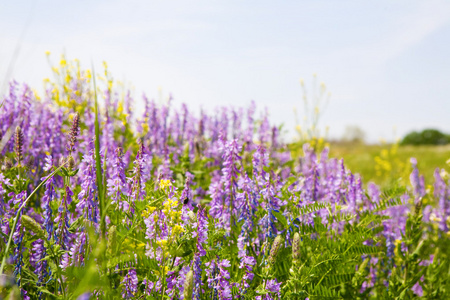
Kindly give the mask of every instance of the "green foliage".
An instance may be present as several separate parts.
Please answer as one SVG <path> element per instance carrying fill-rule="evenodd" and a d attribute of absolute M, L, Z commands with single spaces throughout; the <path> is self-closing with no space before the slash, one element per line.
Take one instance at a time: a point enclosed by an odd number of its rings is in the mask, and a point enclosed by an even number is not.
<path fill-rule="evenodd" d="M 408 134 L 402 139 L 401 144 L 404 145 L 445 145 L 450 143 L 450 135 L 442 133 L 438 130 L 434 129 L 426 129 L 418 133 L 415 131 Z"/>

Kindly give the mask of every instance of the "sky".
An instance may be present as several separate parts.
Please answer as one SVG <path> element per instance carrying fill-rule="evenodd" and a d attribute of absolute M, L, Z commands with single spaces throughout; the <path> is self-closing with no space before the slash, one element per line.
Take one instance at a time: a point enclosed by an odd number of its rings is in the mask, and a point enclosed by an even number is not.
<path fill-rule="evenodd" d="M 293 137 L 295 125 L 294 106 L 301 120 L 310 113 L 305 112 L 302 100 L 304 94 L 299 79 L 304 79 L 308 99 L 312 99 L 313 92 L 323 82 L 330 93 L 329 103 L 321 112 L 319 127 L 332 138 L 341 138 L 347 126 L 358 126 L 364 131 L 369 142 L 391 141 L 411 131 L 434 127 L 450 134 L 450 1 L 347 1 L 323 0 L 311 1 L 238 1 L 232 0 L 148 1 L 59 1 L 37 0 L 10 1 L 0 0 L 0 92 L 5 93 L 5 82 L 12 79 L 27 83 L 37 89 L 42 88 L 42 79 L 52 76 L 45 51 L 50 51 L 52 60 L 57 62 L 63 52 L 69 59 L 78 58 L 86 69 L 92 64 L 100 70 L 102 61 L 106 61 L 114 78 L 126 82 L 132 87 L 138 107 L 142 105 L 142 92 L 150 98 L 166 98 L 170 93 L 176 103 L 184 102 L 194 109 L 202 108 L 210 110 L 217 106 L 248 106 L 253 99 L 260 109 L 267 108 L 273 123 L 284 125 L 287 137 Z"/>

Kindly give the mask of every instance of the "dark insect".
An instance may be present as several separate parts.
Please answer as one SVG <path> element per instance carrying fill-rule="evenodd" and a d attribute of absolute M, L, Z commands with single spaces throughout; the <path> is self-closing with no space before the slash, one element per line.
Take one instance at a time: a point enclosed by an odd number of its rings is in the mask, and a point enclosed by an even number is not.
<path fill-rule="evenodd" d="M 190 198 L 186 197 L 183 202 L 184 205 L 188 204 L 189 200 L 189 199 Z"/>

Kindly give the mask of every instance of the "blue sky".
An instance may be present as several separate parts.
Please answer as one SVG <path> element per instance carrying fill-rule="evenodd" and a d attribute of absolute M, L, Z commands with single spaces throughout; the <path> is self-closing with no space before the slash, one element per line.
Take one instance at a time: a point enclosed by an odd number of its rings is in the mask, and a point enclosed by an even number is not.
<path fill-rule="evenodd" d="M 42 86 L 42 79 L 51 75 L 44 52 L 48 49 L 56 62 L 63 51 L 70 58 L 78 58 L 87 69 L 93 61 L 99 70 L 102 60 L 107 61 L 114 78 L 132 83 L 137 100 L 144 91 L 151 99 L 172 94 L 176 102 L 185 102 L 195 108 L 211 109 L 218 105 L 247 105 L 254 99 L 260 108 L 267 107 L 274 122 L 283 124 L 292 134 L 295 122 L 293 107 L 297 107 L 300 116 L 304 113 L 299 79 L 303 78 L 310 91 L 314 73 L 320 82 L 324 82 L 331 93 L 330 102 L 323 114 L 320 125 L 324 128 L 328 125 L 330 137 L 340 137 L 347 125 L 357 125 L 366 132 L 369 141 L 375 142 L 382 138 L 388 140 L 404 135 L 408 131 L 432 127 L 450 132 L 450 1 L 444 1 L 239 1 L 52 1 L 37 0 L 33 1 L 0 1 L 0 83 L 4 81 L 7 67 L 20 40 L 20 50 L 11 76 L 38 88 Z"/>

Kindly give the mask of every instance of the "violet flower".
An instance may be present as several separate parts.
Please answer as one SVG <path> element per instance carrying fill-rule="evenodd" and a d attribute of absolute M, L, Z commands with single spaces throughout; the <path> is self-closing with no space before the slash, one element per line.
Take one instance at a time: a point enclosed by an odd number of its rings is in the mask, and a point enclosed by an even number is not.
<path fill-rule="evenodd" d="M 49 178 L 45 184 L 45 191 L 41 201 L 41 206 L 43 210 L 44 216 L 44 226 L 48 235 L 48 240 L 49 238 L 50 240 L 53 235 L 53 226 L 52 211 L 50 203 L 56 199 L 56 194 L 54 186 L 55 182 L 53 175 L 51 178 Z M 45 177 L 41 180 L 44 180 L 48 177 Z"/>
<path fill-rule="evenodd" d="M 135 269 L 130 269 L 127 274 L 123 279 L 121 283 L 125 286 L 124 287 L 122 291 L 122 297 L 126 299 L 130 299 L 135 297 L 135 296 L 138 291 L 138 280 L 137 276 L 136 271 Z"/>
<path fill-rule="evenodd" d="M 72 199 L 73 193 L 70 188 L 66 185 L 66 191 L 65 195 L 62 199 L 62 202 L 58 210 L 58 214 L 54 221 L 54 222 L 58 224 L 55 235 L 55 240 L 61 245 L 62 249 L 66 250 L 68 249 L 69 241 L 69 217 L 68 205 L 71 203 Z"/>
<path fill-rule="evenodd" d="M 116 149 L 114 158 L 113 159 L 113 164 L 112 168 L 113 170 L 111 178 L 107 179 L 108 196 L 111 196 L 112 204 L 118 203 L 119 209 L 124 211 L 128 211 L 129 204 L 125 201 L 121 201 L 122 198 L 121 195 L 128 197 L 129 195 L 129 189 L 128 184 L 125 173 L 125 166 L 122 159 L 121 149 Z"/>

